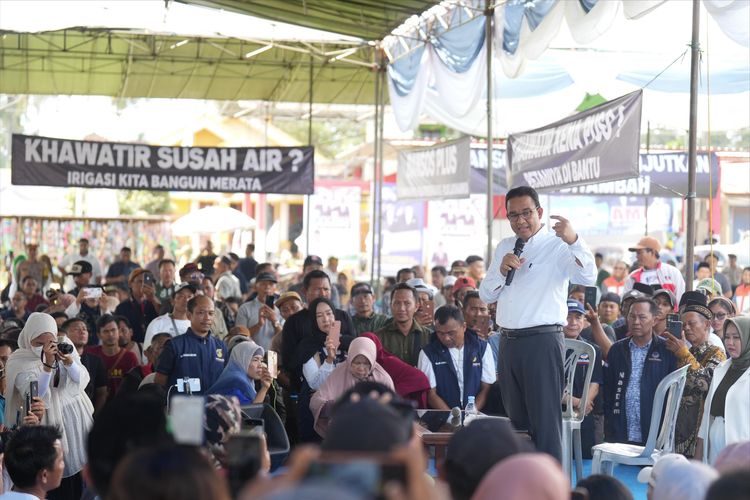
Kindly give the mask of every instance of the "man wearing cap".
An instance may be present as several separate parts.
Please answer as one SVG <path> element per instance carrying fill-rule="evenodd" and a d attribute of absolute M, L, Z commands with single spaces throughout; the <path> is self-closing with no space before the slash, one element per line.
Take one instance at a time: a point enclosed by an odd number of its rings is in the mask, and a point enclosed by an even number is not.
<path fill-rule="evenodd" d="M 239 279 L 231 273 L 232 260 L 227 256 L 215 257 L 213 265 L 216 289 L 216 300 L 221 301 L 231 297 L 241 298 L 242 294 Z"/>
<path fill-rule="evenodd" d="M 81 289 L 87 286 L 91 281 L 93 269 L 90 263 L 84 260 L 79 260 L 72 265 L 68 274 L 73 277 L 74 287 L 67 292 L 69 294 L 77 297 Z"/>
<path fill-rule="evenodd" d="M 668 348 L 664 340 L 652 333 L 657 311 L 656 303 L 649 297 L 639 296 L 632 301 L 627 317 L 628 337 L 614 343 L 605 355 L 604 379 L 605 440 L 609 442 L 638 444 L 643 445 L 648 438 L 654 398 L 657 387 L 661 380 L 677 368 L 676 358 Z"/>
<path fill-rule="evenodd" d="M 274 305 L 276 281 L 274 274 L 264 272 L 257 275 L 255 281 L 255 289 L 257 296 L 252 300 L 241 305 L 234 324 L 247 327 L 253 340 L 266 351 L 271 348 L 273 338 L 282 333 L 282 327 L 279 309 Z"/>
<path fill-rule="evenodd" d="M 600 320 L 603 324 L 611 326 L 620 316 L 620 297 L 618 294 L 611 292 L 603 293 L 598 305 L 597 310 Z"/>
<path fill-rule="evenodd" d="M 78 241 L 78 252 L 72 252 L 64 256 L 59 263 L 58 267 L 63 275 L 68 271 L 68 267 L 79 261 L 83 260 L 89 263 L 92 268 L 92 273 L 90 277 L 90 284 L 99 284 L 102 280 L 102 270 L 98 259 L 90 251 L 89 239 L 81 237 Z M 65 284 L 66 289 L 73 287 L 73 279 L 68 279 Z"/>
<path fill-rule="evenodd" d="M 679 338 L 665 331 L 667 348 L 676 355 L 678 367 L 690 365 L 680 403 L 675 432 L 675 451 L 691 458 L 695 455 L 698 432 L 703 414 L 703 407 L 711 382 L 715 368 L 726 359 L 723 349 L 709 343 L 711 312 L 707 305 L 707 297 L 700 292 L 690 291 L 683 294 L 680 304 L 680 315 L 683 326 L 683 335 Z"/>
<path fill-rule="evenodd" d="M 649 466 L 642 468 L 638 474 L 637 477 L 638 482 L 648 485 L 647 490 L 647 499 L 652 500 L 654 489 L 658 480 L 670 466 L 681 463 L 687 464 L 688 460 L 683 455 L 674 453 L 668 453 L 660 456 L 653 467 Z"/>
<path fill-rule="evenodd" d="M 393 287 L 391 297 L 391 309 L 393 313 L 392 318 L 387 321 L 383 327 L 375 332 L 380 339 L 384 349 L 412 366 L 417 366 L 419 350 L 430 341 L 430 331 L 424 328 L 416 321 L 415 316 L 418 308 L 419 298 L 417 291 L 405 283 L 398 283 Z"/>
<path fill-rule="evenodd" d="M 318 255 L 310 255 L 305 258 L 303 265 L 303 280 L 289 287 L 287 291 L 294 291 L 304 298 L 306 295 L 304 291 L 304 277 L 308 275 L 311 271 L 323 269 L 323 261 Z M 340 306 L 340 299 L 338 291 L 336 287 L 332 285 L 330 293 L 330 299 L 338 309 Z M 331 281 L 330 276 L 328 281 L 332 284 L 336 282 L 335 280 Z"/>
<path fill-rule="evenodd" d="M 503 239 L 498 245 L 479 291 L 483 301 L 489 304 L 497 301 L 496 323 L 501 327 L 499 377 L 504 407 L 516 427 L 529 430 L 537 449 L 561 460 L 562 409 L 560 404 L 564 382 L 563 351 L 564 345 L 562 327 L 566 323 L 568 282 L 592 286 L 597 278 L 593 254 L 566 218 L 551 215 L 556 221 L 551 231 L 543 227 L 541 220 L 543 213 L 537 192 L 532 187 L 522 186 L 510 189 L 506 195 L 507 216 L 515 236 Z M 514 274 L 510 285 L 506 282 L 512 269 Z"/>
<path fill-rule="evenodd" d="M 598 346 L 581 335 L 583 329 L 586 312 L 582 303 L 569 298 L 567 302 L 568 311 L 567 322 L 563 329 L 564 334 L 566 339 L 577 340 L 590 344 L 595 352 L 595 357 L 592 361 L 587 355 L 581 355 L 576 366 L 573 387 L 572 402 L 575 409 L 578 414 L 584 413 L 584 417 L 581 427 L 581 437 L 583 458 L 591 458 L 591 448 L 596 444 L 595 431 L 595 421 L 593 413 L 599 391 L 603 382 L 602 361 L 602 353 Z M 592 370 L 592 375 L 589 387 L 588 400 L 585 407 L 582 407 L 580 399 L 583 393 L 586 370 Z"/>
<path fill-rule="evenodd" d="M 128 283 L 128 278 L 135 269 L 139 269 L 141 267 L 138 263 L 131 261 L 132 251 L 128 246 L 121 248 L 118 261 L 112 263 L 109 267 L 106 275 L 105 284 Z"/>
<path fill-rule="evenodd" d="M 457 260 L 452 262 L 450 271 L 450 275 L 456 277 L 462 277 L 466 275 L 468 270 L 468 265 L 465 261 L 461 260 Z"/>
<path fill-rule="evenodd" d="M 462 408 L 466 406 L 469 397 L 475 397 L 477 409 L 482 410 L 486 403 L 490 387 L 495 381 L 497 375 L 493 356 L 485 341 L 480 339 L 473 331 L 467 329 L 461 310 L 455 306 L 445 306 L 435 313 L 435 335 L 419 354 L 418 367 L 426 375 L 430 385 L 428 396 L 429 407 L 434 409 L 449 410 L 456 407 Z"/>
<path fill-rule="evenodd" d="M 187 304 L 195 295 L 197 290 L 196 286 L 188 282 L 184 282 L 176 286 L 172 300 L 173 304 L 172 311 L 159 316 L 152 321 L 148 325 L 143 343 L 143 350 L 146 351 L 151 344 L 154 337 L 160 333 L 168 333 L 173 337 L 184 334 L 190 326 L 190 321 L 188 318 Z"/>
<path fill-rule="evenodd" d="M 624 291 L 626 292 L 633 289 L 633 283 L 643 283 L 649 285 L 659 285 L 663 288 L 672 291 L 675 295 L 678 302 L 685 290 L 685 284 L 684 279 L 679 270 L 670 264 L 662 263 L 659 257 L 659 253 L 661 249 L 661 244 L 654 237 L 645 237 L 640 240 L 636 246 L 629 248 L 629 251 L 636 253 L 637 261 L 640 267 L 631 273 L 626 280 Z"/>
<path fill-rule="evenodd" d="M 623 261 L 617 261 L 613 267 L 612 275 L 604 279 L 601 286 L 602 293 L 610 292 L 620 296 L 624 293 L 625 281 L 628 275 L 629 266 Z"/>
<path fill-rule="evenodd" d="M 727 277 L 717 269 L 719 258 L 716 254 L 709 253 L 703 260 L 709 264 L 711 273 L 711 277 L 719 283 L 720 287 L 719 295 L 722 295 L 731 300 L 733 293 L 733 289 L 732 285 Z"/>
<path fill-rule="evenodd" d="M 374 312 L 374 293 L 372 288 L 369 283 L 361 282 L 353 285 L 350 292 L 351 300 L 355 313 L 352 319 L 357 336 L 367 332 L 374 332 L 382 328 L 388 319 L 385 315 Z"/>
<path fill-rule="evenodd" d="M 476 283 L 480 283 L 484 276 L 485 272 L 485 265 L 484 260 L 481 256 L 475 255 L 471 255 L 466 258 L 466 263 L 468 266 L 468 276 L 474 279 Z"/>
<path fill-rule="evenodd" d="M 452 288 L 452 295 L 455 301 L 457 306 L 462 305 L 466 294 L 471 291 L 476 291 L 477 289 L 476 283 L 473 278 L 464 276 L 456 278 L 456 281 Z"/>
<path fill-rule="evenodd" d="M 416 321 L 424 328 L 434 332 L 434 316 L 435 308 L 434 295 L 436 291 L 430 286 L 426 284 L 422 278 L 415 278 L 405 282 L 417 291 L 419 300 L 418 307 L 415 317 Z"/>
<path fill-rule="evenodd" d="M 453 276 L 446 276 L 443 281 L 443 285 L 440 289 L 442 295 L 445 301 L 443 305 L 456 305 L 455 299 L 453 295 L 453 288 L 457 281 L 457 278 Z"/>
<path fill-rule="evenodd" d="M 129 300 L 121 302 L 115 310 L 116 314 L 127 318 L 131 325 L 133 330 L 133 340 L 140 343 L 144 340 L 147 327 L 157 316 L 161 305 L 155 295 L 155 278 L 151 273 L 139 267 L 132 271 L 128 281 L 130 292 L 130 296 Z"/>

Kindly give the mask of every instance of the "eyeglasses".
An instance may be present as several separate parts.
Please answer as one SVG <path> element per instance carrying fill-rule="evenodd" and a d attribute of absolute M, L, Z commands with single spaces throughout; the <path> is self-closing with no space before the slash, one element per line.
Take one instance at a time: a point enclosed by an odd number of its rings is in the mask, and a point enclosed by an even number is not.
<path fill-rule="evenodd" d="M 508 220 L 512 222 L 517 222 L 521 217 L 525 220 L 529 220 L 535 212 L 535 210 L 526 209 L 519 213 L 514 213 L 512 212 L 507 214 Z M 538 205 L 535 209 L 539 208 Z"/>
<path fill-rule="evenodd" d="M 726 319 L 727 317 L 727 313 L 714 313 L 713 315 L 714 319 L 721 321 Z"/>

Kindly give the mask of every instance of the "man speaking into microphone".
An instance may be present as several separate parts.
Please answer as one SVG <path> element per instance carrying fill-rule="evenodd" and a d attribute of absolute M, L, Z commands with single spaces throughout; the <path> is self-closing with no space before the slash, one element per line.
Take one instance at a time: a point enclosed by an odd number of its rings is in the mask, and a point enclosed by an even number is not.
<path fill-rule="evenodd" d="M 488 303 L 497 302 L 496 323 L 501 327 L 500 356 L 498 363 L 499 382 L 504 406 L 516 429 L 528 429 L 538 451 L 545 452 L 561 461 L 562 412 L 561 407 L 564 372 L 563 366 L 564 346 L 562 329 L 567 317 L 567 292 L 569 283 L 594 285 L 597 273 L 594 258 L 588 247 L 576 233 L 568 220 L 559 216 L 550 216 L 555 222 L 550 231 L 541 222 L 542 213 L 537 192 L 532 187 L 522 186 L 511 189 L 506 196 L 507 217 L 516 236 L 504 239 L 498 244 L 486 276 L 479 289 L 481 299 Z"/>

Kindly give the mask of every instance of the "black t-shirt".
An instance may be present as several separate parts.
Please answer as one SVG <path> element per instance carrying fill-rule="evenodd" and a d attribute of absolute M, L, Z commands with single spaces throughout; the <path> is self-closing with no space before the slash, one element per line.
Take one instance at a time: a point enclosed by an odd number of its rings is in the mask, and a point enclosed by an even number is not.
<path fill-rule="evenodd" d="M 85 352 L 80 357 L 81 363 L 87 370 L 90 376 L 90 380 L 85 389 L 85 391 L 93 404 L 95 404 L 95 397 L 96 390 L 102 387 L 106 387 L 108 383 L 107 371 L 101 358 L 95 355 Z"/>

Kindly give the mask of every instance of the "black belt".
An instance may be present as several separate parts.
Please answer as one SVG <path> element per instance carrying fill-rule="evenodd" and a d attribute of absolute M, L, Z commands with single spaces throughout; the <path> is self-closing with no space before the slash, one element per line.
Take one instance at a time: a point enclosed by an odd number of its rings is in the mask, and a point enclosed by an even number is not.
<path fill-rule="evenodd" d="M 563 327 L 559 325 L 542 325 L 538 326 L 519 329 L 513 329 L 501 328 L 502 335 L 510 339 L 534 336 L 534 335 L 556 333 L 562 332 Z"/>

